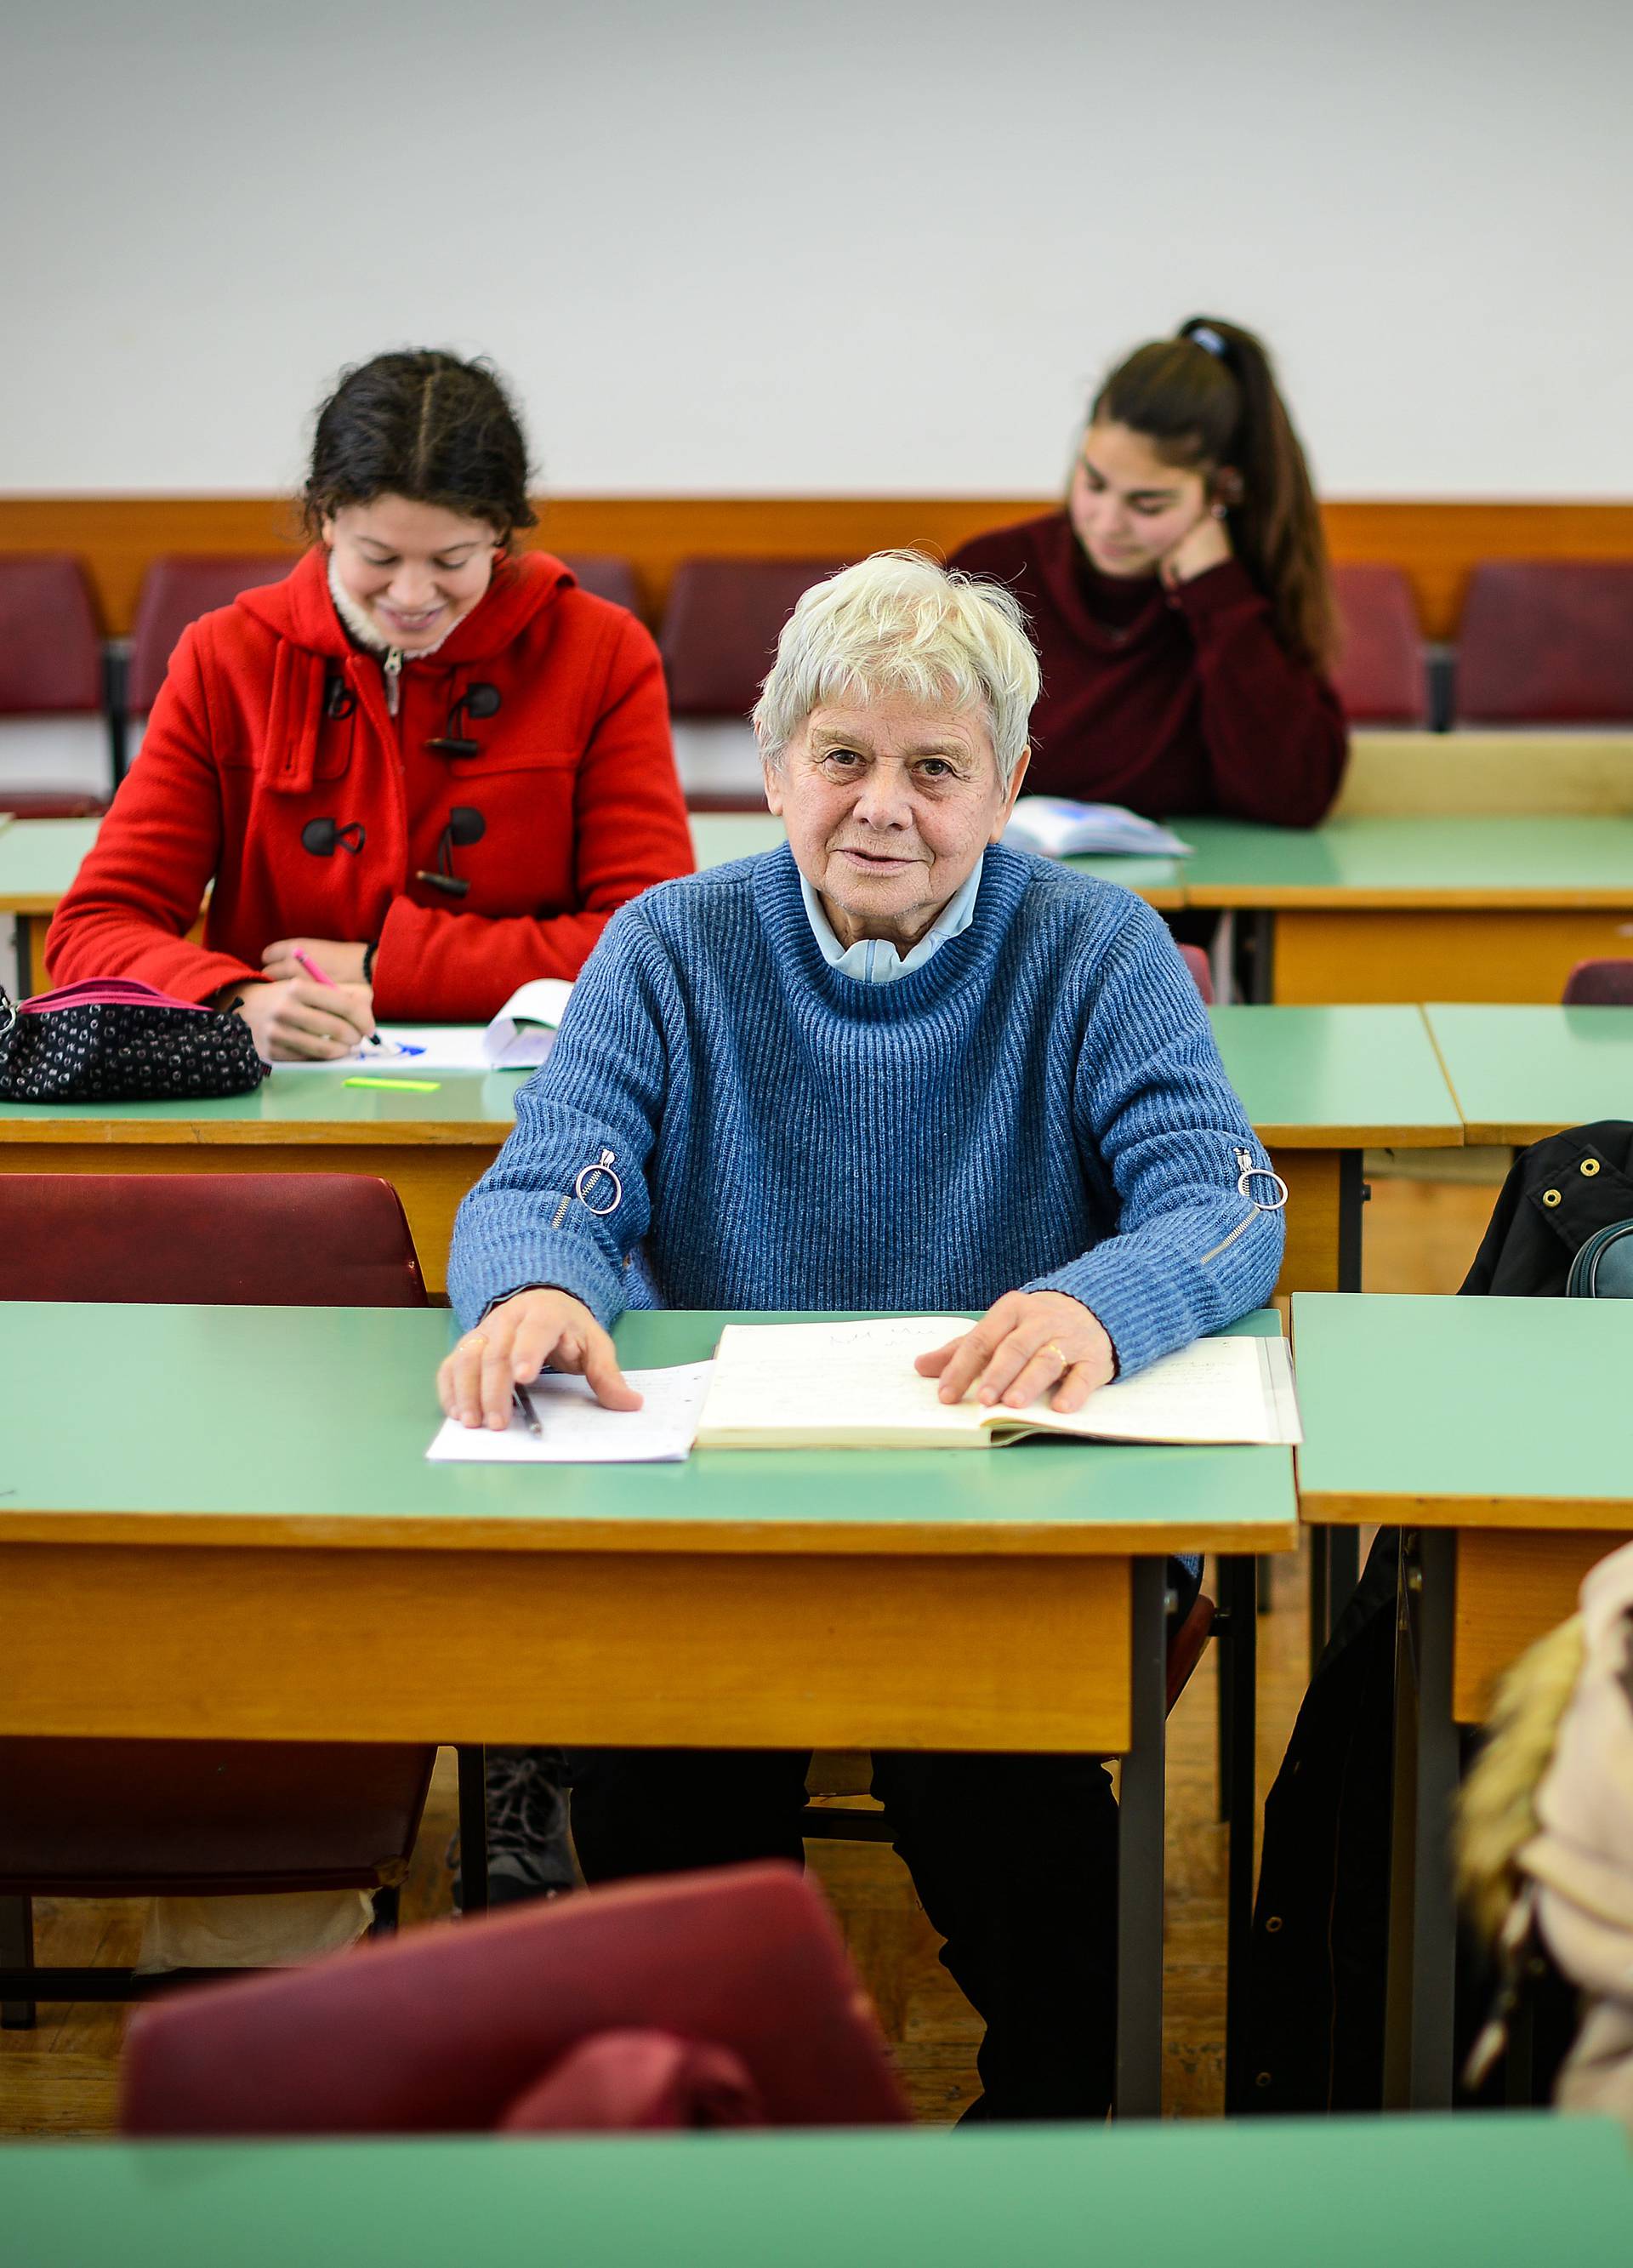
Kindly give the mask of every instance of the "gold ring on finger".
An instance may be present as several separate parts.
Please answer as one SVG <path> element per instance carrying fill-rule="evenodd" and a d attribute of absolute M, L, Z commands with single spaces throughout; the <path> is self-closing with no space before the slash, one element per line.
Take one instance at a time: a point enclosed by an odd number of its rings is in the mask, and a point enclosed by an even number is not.
<path fill-rule="evenodd" d="M 474 1350 L 486 1346 L 488 1342 L 486 1334 L 480 1331 L 472 1331 L 465 1336 L 460 1343 L 460 1351 Z"/>
<path fill-rule="evenodd" d="M 1060 1372 L 1063 1375 L 1073 1366 L 1070 1361 L 1055 1342 L 1048 1342 L 1038 1351 L 1041 1354 L 1052 1354 L 1056 1359 L 1060 1367 Z"/>

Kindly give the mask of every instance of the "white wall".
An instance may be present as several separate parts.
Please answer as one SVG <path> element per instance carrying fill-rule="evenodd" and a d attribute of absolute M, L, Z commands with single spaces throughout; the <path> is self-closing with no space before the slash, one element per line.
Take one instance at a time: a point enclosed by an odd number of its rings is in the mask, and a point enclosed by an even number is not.
<path fill-rule="evenodd" d="M 1041 493 L 1057 480 L 1085 389 L 1108 357 L 1203 308 L 1260 326 L 1276 348 L 1321 483 L 1332 495 L 1608 497 L 1633 490 L 1633 4 L 1619 0 L 438 0 L 338 6 L 334 0 L 55 0 L 11 17 L 0 63 L 0 491 L 264 491 L 295 482 L 309 412 L 342 364 L 393 343 L 489 351 L 519 384 L 547 482 L 560 493 Z"/>

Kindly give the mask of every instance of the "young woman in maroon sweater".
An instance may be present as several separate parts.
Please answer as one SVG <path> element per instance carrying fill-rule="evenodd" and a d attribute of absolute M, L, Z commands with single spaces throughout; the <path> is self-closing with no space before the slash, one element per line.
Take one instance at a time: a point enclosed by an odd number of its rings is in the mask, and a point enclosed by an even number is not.
<path fill-rule="evenodd" d="M 1044 687 L 1033 718 L 1031 791 L 1125 804 L 1150 816 L 1209 812 L 1294 827 L 1315 825 L 1336 796 L 1347 751 L 1344 712 L 1326 673 L 1334 644 L 1333 605 L 1321 526 L 1305 460 L 1262 345 L 1247 331 L 1213 318 L 1191 320 L 1175 338 L 1143 346 L 1109 375 L 1094 400 L 1062 512 L 973 540 L 955 554 L 953 566 L 1003 581 L 1023 602 L 1040 654 Z"/>

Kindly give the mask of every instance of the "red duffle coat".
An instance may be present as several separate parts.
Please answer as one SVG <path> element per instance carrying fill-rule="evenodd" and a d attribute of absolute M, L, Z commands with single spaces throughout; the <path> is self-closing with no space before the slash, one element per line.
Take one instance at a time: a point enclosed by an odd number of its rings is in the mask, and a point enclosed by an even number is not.
<path fill-rule="evenodd" d="M 254 590 L 192 625 L 180 640 L 136 761 L 51 927 L 46 952 L 54 983 L 125 975 L 191 1000 L 259 975 L 262 947 L 286 935 L 374 942 L 374 1008 L 379 1019 L 485 1020 L 528 978 L 575 976 L 613 911 L 651 883 L 690 871 L 695 861 L 673 757 L 660 660 L 651 637 L 629 613 L 580 590 L 561 562 L 539 552 L 501 564 L 486 595 L 432 655 L 403 665 L 394 716 L 382 657 L 355 646 L 335 614 L 322 549 L 308 553 L 283 583 Z M 469 892 L 456 901 L 414 876 L 438 868 L 440 841 L 453 806 L 481 812 L 482 838 L 451 853 Z M 478 683 L 498 692 L 497 711 L 450 720 L 455 701 Z M 475 741 L 476 754 L 448 756 L 426 746 L 440 735 Z M 203 944 L 187 936 L 209 891 Z"/>

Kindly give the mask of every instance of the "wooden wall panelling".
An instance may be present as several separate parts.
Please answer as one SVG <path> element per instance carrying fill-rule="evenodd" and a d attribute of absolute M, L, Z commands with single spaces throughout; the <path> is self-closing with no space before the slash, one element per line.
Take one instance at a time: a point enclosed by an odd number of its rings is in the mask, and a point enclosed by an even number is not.
<path fill-rule="evenodd" d="M 540 526 L 529 539 L 557 549 L 615 551 L 633 559 L 650 618 L 658 614 L 676 562 L 688 555 L 856 556 L 885 546 L 923 545 L 946 552 L 974 534 L 1049 509 L 1048 497 L 563 497 L 542 500 Z M 1451 637 L 1469 569 L 1485 557 L 1633 557 L 1633 503 L 1339 501 L 1322 508 L 1335 558 L 1399 563 L 1411 578 L 1429 637 Z M 110 634 L 128 633 L 143 568 L 161 552 L 258 551 L 299 547 L 297 513 L 289 499 L 264 497 L 0 497 L 0 549 L 67 549 L 88 560 Z"/>

